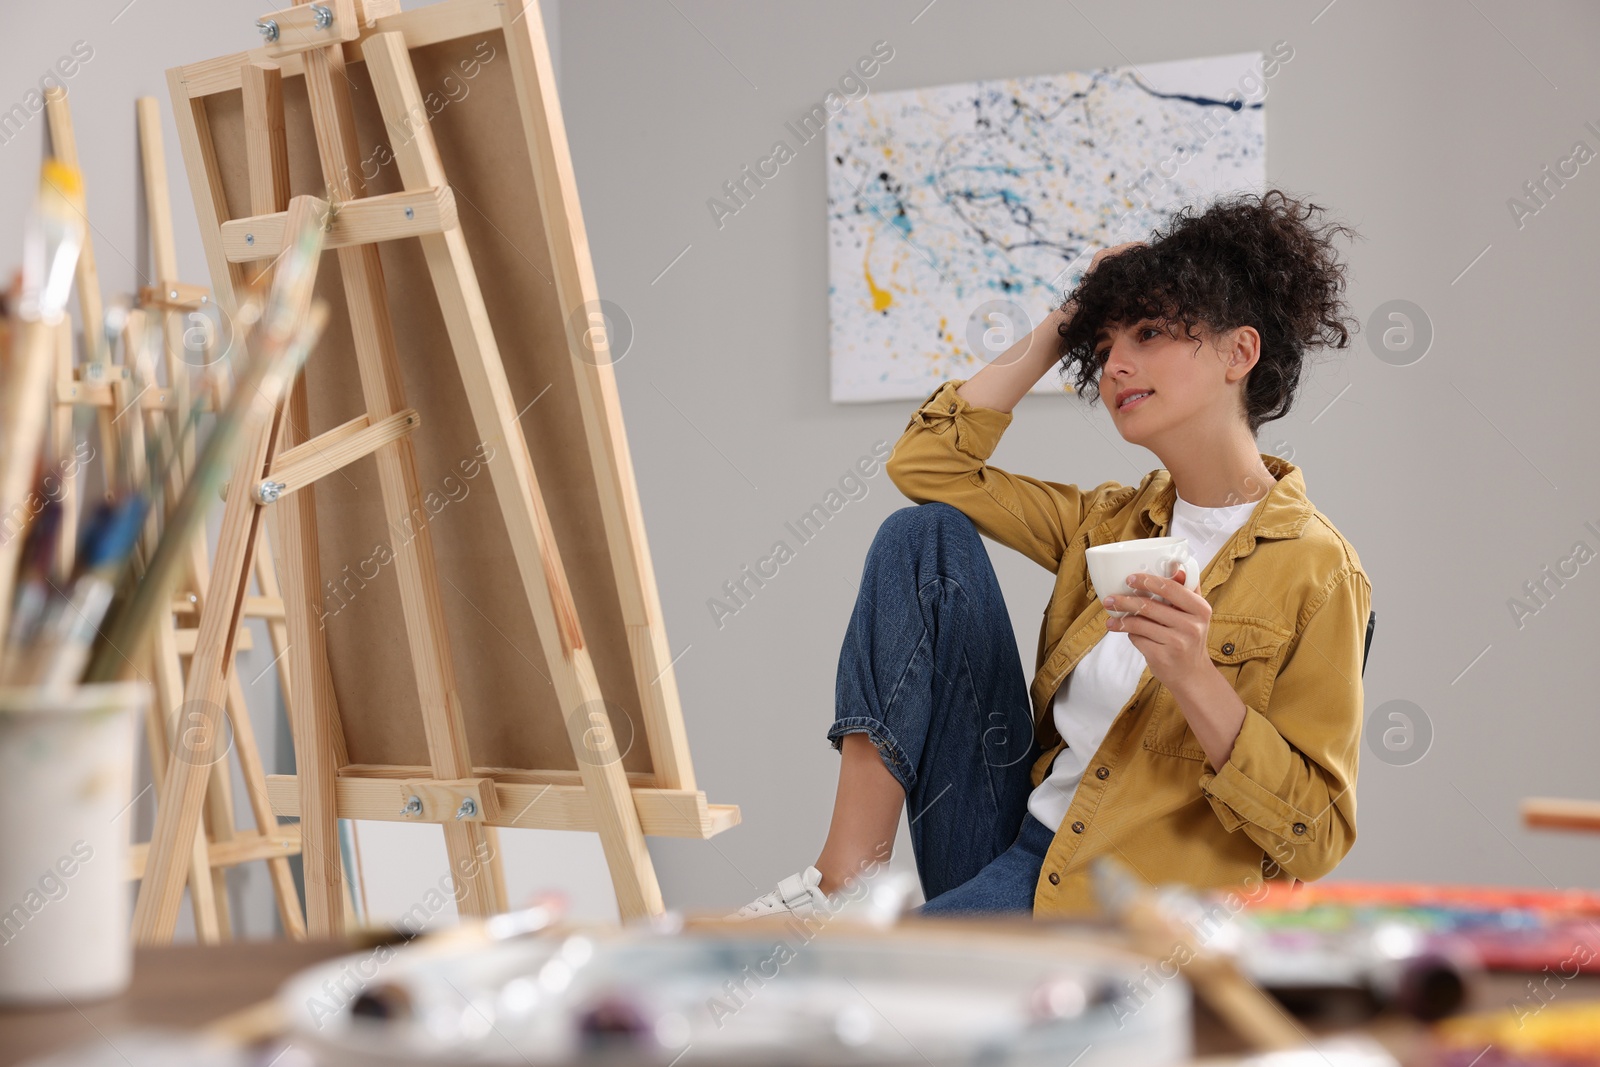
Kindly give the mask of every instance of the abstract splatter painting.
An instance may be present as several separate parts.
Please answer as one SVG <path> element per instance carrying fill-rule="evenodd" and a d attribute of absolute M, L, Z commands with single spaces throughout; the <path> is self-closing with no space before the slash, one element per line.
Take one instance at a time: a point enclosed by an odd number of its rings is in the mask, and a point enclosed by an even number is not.
<path fill-rule="evenodd" d="M 827 129 L 829 234 L 831 398 L 836 402 L 923 398 L 947 378 L 969 377 L 1026 333 L 1065 298 L 1101 248 L 1147 237 L 1186 204 L 1199 207 L 1226 193 L 1261 192 L 1265 182 L 1264 104 L 1267 93 L 1261 52 L 870 94 L 832 118 Z M 1033 391 L 1060 394 L 1064 387 L 1053 369 Z"/>

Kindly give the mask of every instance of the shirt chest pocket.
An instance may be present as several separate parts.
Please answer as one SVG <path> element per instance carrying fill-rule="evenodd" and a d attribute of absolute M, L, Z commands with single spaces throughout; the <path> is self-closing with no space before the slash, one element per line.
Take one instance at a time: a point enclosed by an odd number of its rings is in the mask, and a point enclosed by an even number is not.
<path fill-rule="evenodd" d="M 1287 644 L 1293 635 L 1292 630 L 1249 616 L 1214 613 L 1210 621 L 1207 642 L 1210 660 L 1244 703 L 1260 710 L 1264 708 Z M 1197 760 L 1206 760 L 1206 754 L 1173 695 L 1166 687 L 1158 684 L 1154 689 L 1154 706 L 1150 725 L 1143 739 L 1143 747 L 1156 752 Z"/>

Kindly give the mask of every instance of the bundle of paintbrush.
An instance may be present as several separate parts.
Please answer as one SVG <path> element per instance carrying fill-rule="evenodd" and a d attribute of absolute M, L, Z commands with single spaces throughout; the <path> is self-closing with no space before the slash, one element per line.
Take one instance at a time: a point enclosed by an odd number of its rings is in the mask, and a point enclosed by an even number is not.
<path fill-rule="evenodd" d="M 142 525 L 150 501 L 144 493 L 134 493 L 100 503 L 88 519 L 80 541 L 73 576 L 63 584 L 52 578 L 51 566 L 59 535 L 60 505 L 47 498 L 28 536 L 7 643 L 0 657 L 0 685 L 56 688 L 79 682 L 98 629 L 112 603 L 117 584 Z"/>
<path fill-rule="evenodd" d="M 228 475 L 244 430 L 272 418 L 272 406 L 283 394 L 319 335 L 327 308 L 310 293 L 327 221 L 303 212 L 270 278 L 248 292 L 235 314 L 251 356 L 236 371 L 237 383 L 226 409 L 217 413 L 190 475 L 169 510 L 162 508 L 181 454 L 201 420 L 204 403 L 200 398 L 170 421 L 162 419 L 137 452 L 129 428 L 144 414 L 136 400 L 119 417 L 118 463 L 105 473 L 105 496 L 86 515 L 69 569 L 57 557 L 68 542 L 55 467 L 71 461 L 45 447 L 51 366 L 85 226 L 80 179 L 72 169 L 48 159 L 43 169 L 38 207 L 30 218 L 21 290 L 0 337 L 0 686 L 63 687 L 133 675 L 158 611 L 169 610 L 173 588 L 183 572 L 185 551 L 200 533 L 217 488 Z M 79 412 L 69 437 L 79 439 L 90 425 Z"/>

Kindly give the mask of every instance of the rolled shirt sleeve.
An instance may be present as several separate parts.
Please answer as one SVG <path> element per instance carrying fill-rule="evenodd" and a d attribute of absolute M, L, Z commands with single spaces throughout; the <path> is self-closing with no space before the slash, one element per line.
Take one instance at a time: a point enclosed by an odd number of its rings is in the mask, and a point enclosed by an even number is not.
<path fill-rule="evenodd" d="M 1018 551 L 1053 572 L 1059 569 L 1068 542 L 1076 535 L 1095 503 L 1124 486 L 1111 480 L 1089 490 L 1008 472 L 987 463 L 1013 416 L 1008 412 L 973 405 L 956 391 L 968 379 L 951 379 L 939 385 L 912 415 L 885 465 L 890 478 L 906 497 L 919 504 L 934 501 L 949 503 L 968 516 L 981 533 Z"/>
<path fill-rule="evenodd" d="M 1266 709 L 1246 705 L 1245 717 L 1229 758 L 1220 769 L 1201 775 L 1199 787 L 1228 831 L 1242 831 L 1263 847 L 1270 859 L 1294 876 L 1309 882 L 1331 871 L 1349 851 L 1355 841 L 1355 788 L 1363 713 L 1361 672 L 1365 628 L 1371 601 L 1370 581 L 1354 566 L 1337 575 L 1293 643 L 1272 685 Z"/>

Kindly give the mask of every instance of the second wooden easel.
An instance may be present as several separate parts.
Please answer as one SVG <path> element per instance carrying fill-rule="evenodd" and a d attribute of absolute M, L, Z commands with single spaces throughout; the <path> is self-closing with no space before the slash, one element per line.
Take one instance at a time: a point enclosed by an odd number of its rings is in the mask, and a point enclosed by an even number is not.
<path fill-rule="evenodd" d="M 265 773 L 243 689 L 236 671 L 230 671 L 225 705 L 234 748 L 256 829 L 247 831 L 236 829 L 232 801 L 232 780 L 226 752 L 211 764 L 213 780 L 207 794 L 207 828 L 211 855 L 219 938 L 229 934 L 225 873 L 230 866 L 265 860 L 283 930 L 293 939 L 305 938 L 304 916 L 288 859 L 300 852 L 298 827 L 280 825 L 267 797 Z M 141 97 L 136 102 L 147 224 L 155 278 L 142 294 L 145 306 L 159 310 L 168 383 L 176 383 L 177 411 L 185 411 L 190 351 L 185 342 L 187 315 L 195 315 L 206 300 L 206 290 L 179 284 L 159 104 L 154 97 Z M 174 604 L 174 615 L 161 618 L 154 650 L 158 701 L 173 712 L 183 707 L 185 686 L 179 655 L 187 651 L 192 663 L 193 647 L 180 648 L 179 633 L 198 635 L 198 619 L 210 585 L 210 565 L 203 538 L 196 538 L 190 547 L 188 589 Z M 240 614 L 265 620 L 283 694 L 289 692 L 288 644 L 282 602 L 270 552 L 260 552 L 252 563 L 260 595 L 247 597 Z M 180 456 L 170 488 L 175 499 L 178 486 L 191 475 L 194 459 L 192 446 Z M 227 401 L 228 382 L 208 366 L 214 410 L 221 410 Z M 171 744 L 158 753 L 151 735 L 152 761 L 158 766 L 170 756 Z M 205 357 L 222 358 L 211 346 L 200 346 Z M 186 619 L 193 630 L 179 631 L 178 621 Z M 173 724 L 173 731 L 188 727 L 181 721 Z"/>

